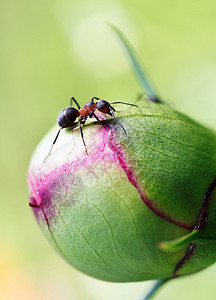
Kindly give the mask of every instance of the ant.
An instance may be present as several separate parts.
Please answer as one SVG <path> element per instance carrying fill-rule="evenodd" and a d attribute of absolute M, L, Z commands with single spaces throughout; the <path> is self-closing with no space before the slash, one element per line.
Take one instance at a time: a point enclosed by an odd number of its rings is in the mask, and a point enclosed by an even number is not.
<path fill-rule="evenodd" d="M 70 105 L 62 110 L 59 114 L 57 120 L 58 124 L 60 127 L 49 152 L 44 161 L 44 163 L 49 156 L 55 143 L 56 143 L 58 137 L 62 129 L 67 128 L 74 128 L 78 125 L 79 127 L 86 154 L 87 154 L 87 148 L 85 142 L 81 125 L 85 124 L 88 117 L 91 118 L 94 116 L 97 121 L 106 129 L 107 129 L 95 113 L 95 109 L 102 113 L 110 115 L 121 127 L 126 135 L 127 135 L 126 131 L 123 126 L 119 123 L 114 114 L 115 110 L 110 104 L 122 104 L 129 105 L 137 107 L 137 105 L 123 102 L 114 102 L 110 103 L 103 99 L 96 97 L 92 97 L 90 102 L 86 103 L 82 108 L 80 106 L 74 97 L 71 96 Z M 78 109 L 72 106 L 73 101 L 74 101 Z M 98 101 L 94 102 L 94 100 L 95 99 Z"/>

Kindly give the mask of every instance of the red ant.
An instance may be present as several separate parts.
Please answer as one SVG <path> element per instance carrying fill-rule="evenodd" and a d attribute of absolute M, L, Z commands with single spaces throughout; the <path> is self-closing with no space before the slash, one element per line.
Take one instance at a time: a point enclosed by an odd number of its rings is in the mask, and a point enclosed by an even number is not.
<path fill-rule="evenodd" d="M 74 97 L 71 97 L 70 105 L 61 111 L 58 116 L 57 121 L 60 128 L 54 140 L 50 150 L 44 161 L 45 162 L 51 152 L 53 147 L 56 142 L 61 130 L 65 128 L 75 128 L 78 124 L 80 131 L 81 135 L 85 149 L 87 155 L 87 150 L 85 142 L 81 125 L 85 124 L 88 117 L 92 118 L 94 116 L 97 121 L 106 129 L 107 129 L 95 113 L 95 109 L 103 113 L 111 116 L 121 127 L 126 135 L 127 135 L 126 131 L 122 125 L 118 122 L 114 115 L 115 109 L 110 104 L 116 104 L 120 103 L 122 104 L 129 105 L 137 107 L 137 105 L 123 102 L 114 102 L 110 103 L 103 99 L 96 97 L 92 97 L 90 102 L 86 103 L 82 109 Z M 72 106 L 72 101 L 74 101 L 78 109 Z M 94 99 L 97 99 L 96 103 L 95 104 Z M 78 121 L 75 120 L 78 118 Z"/>

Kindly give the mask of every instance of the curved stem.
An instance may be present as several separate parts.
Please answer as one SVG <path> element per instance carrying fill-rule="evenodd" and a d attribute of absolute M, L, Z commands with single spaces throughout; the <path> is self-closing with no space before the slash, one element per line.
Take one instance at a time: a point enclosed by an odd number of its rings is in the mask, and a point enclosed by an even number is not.
<path fill-rule="evenodd" d="M 149 292 L 144 298 L 140 299 L 141 300 L 148 300 L 153 299 L 153 298 L 161 287 L 172 278 L 167 278 L 169 279 L 157 280 Z"/>

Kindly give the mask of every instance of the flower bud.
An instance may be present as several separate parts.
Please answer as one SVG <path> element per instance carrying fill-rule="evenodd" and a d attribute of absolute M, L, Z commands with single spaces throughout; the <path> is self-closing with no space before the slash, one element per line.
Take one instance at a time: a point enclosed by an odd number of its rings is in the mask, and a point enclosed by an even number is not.
<path fill-rule="evenodd" d="M 38 146 L 29 165 L 28 178 L 30 193 L 30 203 L 41 229 L 54 248 L 74 267 L 82 272 L 102 280 L 117 282 L 138 281 L 184 275 L 203 269 L 216 261 L 216 191 L 216 134 L 182 114 L 161 103 L 152 103 L 147 106 L 131 107 L 121 105 L 115 106 L 120 112 L 115 113 L 118 123 L 112 117 L 104 121 L 105 128 L 93 119 L 88 125 L 82 127 L 88 154 L 86 154 L 79 130 L 62 129 L 49 157 L 44 161 L 57 131 L 56 127 L 49 132 Z M 119 124 L 126 130 L 127 135 Z"/>

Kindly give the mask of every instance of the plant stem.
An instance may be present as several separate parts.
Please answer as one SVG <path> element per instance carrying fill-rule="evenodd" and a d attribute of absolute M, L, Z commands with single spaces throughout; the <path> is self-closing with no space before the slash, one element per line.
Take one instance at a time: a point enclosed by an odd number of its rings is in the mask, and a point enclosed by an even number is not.
<path fill-rule="evenodd" d="M 171 279 L 172 278 L 167 278 L 169 279 L 157 280 L 147 295 L 143 298 L 140 300 L 148 300 L 153 299 L 153 298 L 156 294 L 158 291 L 162 286 L 163 285 Z"/>

